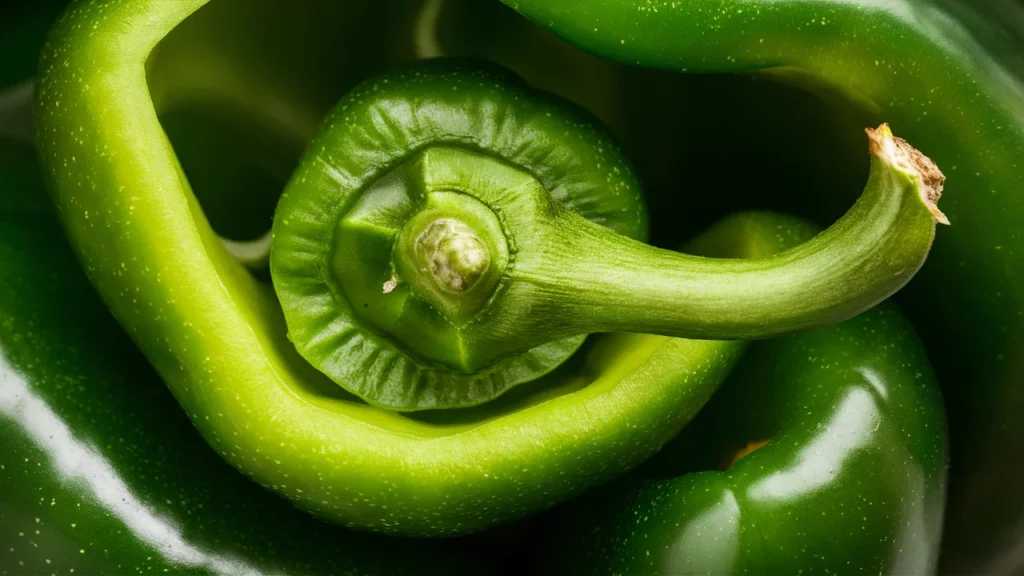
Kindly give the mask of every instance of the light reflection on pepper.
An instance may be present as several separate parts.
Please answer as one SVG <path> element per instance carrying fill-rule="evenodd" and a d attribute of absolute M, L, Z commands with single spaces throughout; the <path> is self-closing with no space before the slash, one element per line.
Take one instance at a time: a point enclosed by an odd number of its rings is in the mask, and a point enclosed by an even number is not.
<path fill-rule="evenodd" d="M 793 466 L 776 472 L 758 481 L 749 488 L 748 496 L 754 500 L 779 502 L 799 498 L 827 486 L 840 473 L 845 461 L 859 450 L 871 445 L 874 430 L 879 419 L 879 410 L 872 396 L 862 388 L 852 388 L 842 400 L 823 428 L 821 433 L 800 451 Z"/>
<path fill-rule="evenodd" d="M 47 402 L 33 393 L 24 378 L 9 365 L 4 357 L 0 354 L 0 413 L 10 419 L 34 441 L 36 445 L 50 457 L 52 464 L 68 483 L 74 482 L 86 488 L 95 501 L 120 520 L 140 540 L 159 550 L 167 560 L 180 565 L 202 567 L 219 574 L 255 574 L 259 571 L 236 558 L 206 551 L 187 541 L 179 528 L 171 520 L 160 516 L 136 495 L 107 460 L 93 448 L 75 437 L 68 425 L 51 408 Z"/>

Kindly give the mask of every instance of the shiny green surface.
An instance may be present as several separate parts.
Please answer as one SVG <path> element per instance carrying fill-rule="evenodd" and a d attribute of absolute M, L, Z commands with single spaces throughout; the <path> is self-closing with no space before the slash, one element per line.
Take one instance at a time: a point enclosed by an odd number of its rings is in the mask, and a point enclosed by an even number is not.
<path fill-rule="evenodd" d="M 680 435 L 638 470 L 568 506 L 557 526 L 561 546 L 549 550 L 558 567 L 589 574 L 760 574 L 841 573 L 930 574 L 936 569 L 945 500 L 947 454 L 945 422 L 939 390 L 921 344 L 910 325 L 892 305 L 885 305 L 837 326 L 754 345 L 709 404 Z M 749 442 L 769 442 L 732 463 Z"/>
<path fill-rule="evenodd" d="M 824 105 L 831 97 L 799 75 L 779 74 L 778 79 L 799 79 L 799 89 L 787 89 L 765 79 L 731 76 L 712 78 L 620 67 L 588 57 L 487 2 L 440 2 L 437 37 L 427 36 L 441 52 L 489 57 L 510 66 L 534 83 L 569 96 L 599 114 L 623 140 L 650 188 L 655 240 L 670 247 L 717 215 L 736 208 L 765 205 L 809 215 L 826 225 L 852 202 L 865 173 L 861 128 L 895 118 L 889 113 L 852 111 L 848 103 Z M 1010 253 L 1019 242 L 1020 195 L 1007 188 L 986 190 L 985 186 L 957 193 L 957 181 L 970 175 L 962 163 L 952 172 L 948 159 L 992 153 L 1011 163 L 1022 155 L 1011 145 L 988 146 L 957 128 L 947 143 L 940 131 L 914 122 L 914 130 L 928 130 L 927 142 L 908 132 L 906 121 L 894 124 L 897 131 L 937 158 L 951 179 L 942 208 L 953 217 L 952 240 L 941 239 L 924 273 L 929 280 L 912 284 L 902 303 L 922 330 L 950 401 L 953 449 L 950 520 L 946 525 L 944 570 L 960 573 L 983 570 L 1010 574 L 1020 562 L 1012 553 L 1019 536 L 1020 484 L 1021 431 L 1016 416 L 1022 401 L 1015 353 L 1021 349 L 1020 324 L 1013 321 L 1021 300 L 1010 282 L 1023 277 Z M 214 120 L 227 114 L 224 108 L 207 108 L 200 86 L 212 68 L 225 83 L 241 82 L 246 98 L 229 97 L 231 114 L 253 107 L 288 126 L 282 137 L 296 156 L 322 114 L 344 88 L 382 68 L 375 56 L 393 58 L 405 51 L 413 17 L 389 6 L 378 11 L 361 2 L 330 3 L 306 12 L 257 3 L 221 1 L 175 34 L 164 53 L 150 60 L 154 69 L 178 68 L 188 74 L 168 74 L 196 91 L 186 98 L 175 92 L 171 114 L 163 111 L 168 99 L 161 74 L 150 79 L 162 118 L 216 231 L 235 238 L 258 234 L 262 227 L 231 218 L 242 204 L 225 202 L 218 221 L 211 206 L 228 189 L 197 184 L 200 163 L 214 175 L 231 159 L 209 139 L 234 123 L 214 124 L 196 111 L 215 110 Z M 954 16 L 948 21 L 922 8 L 922 21 L 948 31 L 948 47 L 966 47 L 974 69 L 965 77 L 977 79 L 979 92 L 1011 109 L 1020 100 L 1005 88 L 1020 79 L 1019 10 L 986 11 L 999 2 L 949 0 L 938 5 Z M 268 43 L 260 39 L 280 34 L 276 25 L 305 29 L 303 42 Z M 246 52 L 274 62 L 263 74 L 244 78 Z M 915 119 L 909 100 L 920 93 L 897 88 L 898 114 Z M 899 42 L 892 39 L 871 48 L 883 58 L 899 52 Z M 329 64 L 304 52 L 361 55 Z M 244 116 L 244 123 L 273 131 L 280 127 L 263 117 Z M 273 25 L 250 22 L 236 16 L 258 9 Z M 273 94 L 283 86 L 305 86 L 318 81 L 317 90 Z M 349 25 L 374 36 L 372 55 Z M 804 36 L 818 29 L 799 25 L 795 10 L 790 33 Z M 974 119 L 982 117 L 978 108 L 965 104 L 963 111 Z M 162 393 L 164 411 L 177 413 L 170 397 Z M 312 52 L 327 36 L 339 45 Z M 963 214 L 973 214 L 970 232 L 964 229 Z M 252 226 L 231 234 L 223 225 Z M 240 148 L 253 142 L 248 137 L 232 144 Z M 728 174 L 729 188 L 723 186 L 718 174 Z M 510 554 L 506 541 L 495 554 Z M 936 100 L 951 93 L 938 88 Z M 219 17 L 234 10 L 236 18 Z M 387 34 L 392 26 L 403 34 Z M 329 74 L 312 74 L 319 67 Z"/>
<path fill-rule="evenodd" d="M 210 449 L 175 403 L 160 379 L 119 328 L 82 273 L 51 209 L 31 147 L 0 140 L 0 263 L 0 446 L 0 574 L 90 574 L 169 573 L 368 574 L 479 573 L 480 566 L 469 562 L 467 552 L 445 543 L 401 540 L 351 531 L 319 521 L 238 474 Z"/>
<path fill-rule="evenodd" d="M 780 1 L 661 1 L 510 0 L 506 3 L 580 47 L 620 62 L 691 72 L 728 72 L 768 70 L 767 76 L 842 102 L 846 114 L 855 109 L 885 121 L 944 168 L 948 178 L 942 206 L 953 226 L 937 239 L 927 265 L 898 300 L 925 341 L 950 407 L 952 472 L 943 571 L 1012 573 L 1021 569 L 1020 543 L 1024 537 L 1024 464 L 1024 421 L 1018 415 L 1024 403 L 1024 256 L 1019 222 L 1024 211 L 1024 185 L 1020 173 L 1024 149 L 1024 19 L 1021 6 L 999 0 L 861 2 L 856 0 Z M 821 202 L 812 195 L 799 195 L 799 200 Z"/>

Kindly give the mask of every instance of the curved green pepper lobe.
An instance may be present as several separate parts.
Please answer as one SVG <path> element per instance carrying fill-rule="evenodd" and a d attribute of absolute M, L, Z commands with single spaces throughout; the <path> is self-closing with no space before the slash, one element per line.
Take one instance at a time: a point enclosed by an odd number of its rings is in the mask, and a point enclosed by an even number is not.
<path fill-rule="evenodd" d="M 525 348 L 516 340 L 480 337 L 480 326 L 489 320 L 479 312 L 502 294 L 513 275 L 520 246 L 533 231 L 522 221 L 551 217 L 541 212 L 565 208 L 615 232 L 640 241 L 646 238 L 647 218 L 636 177 L 614 142 L 595 119 L 573 105 L 530 88 L 506 70 L 484 63 L 443 60 L 420 62 L 366 82 L 344 98 L 329 115 L 283 195 L 275 215 L 271 268 L 274 285 L 288 322 L 289 337 L 302 355 L 333 381 L 371 403 L 389 409 L 416 410 L 476 405 L 494 398 L 515 385 L 538 378 L 564 362 L 584 341 L 582 333 L 543 340 Z"/>

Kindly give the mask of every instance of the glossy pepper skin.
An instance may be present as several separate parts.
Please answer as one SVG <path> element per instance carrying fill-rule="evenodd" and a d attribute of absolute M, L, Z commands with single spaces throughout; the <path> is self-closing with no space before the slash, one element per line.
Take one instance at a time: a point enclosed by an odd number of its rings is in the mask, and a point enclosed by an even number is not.
<path fill-rule="evenodd" d="M 1013 387 L 994 384 L 982 390 L 974 390 L 967 386 L 961 386 L 958 391 L 971 401 L 954 403 L 953 407 L 955 419 L 957 411 L 964 417 L 988 413 L 998 409 L 997 416 L 989 421 L 983 421 L 971 426 L 961 425 L 960 445 L 965 448 L 962 452 L 967 453 L 966 447 L 976 444 L 980 446 L 990 446 L 990 452 L 972 450 L 968 457 L 982 459 L 1005 466 L 1012 466 L 1014 459 L 1005 457 L 1007 453 L 1006 448 L 990 441 L 992 433 L 999 437 L 1020 438 L 1019 433 L 1014 437 L 1013 427 L 1008 425 L 1014 422 L 1006 417 L 1014 405 L 1012 396 L 1002 396 L 1006 401 L 1000 402 L 997 398 L 1001 394 L 1012 394 Z M 965 541 L 963 532 L 972 530 L 977 532 L 976 541 L 989 547 L 994 541 L 982 535 L 984 530 L 977 529 L 980 523 L 963 522 L 951 527 L 954 531 L 961 530 L 960 537 L 946 539 L 954 546 Z M 1020 210 L 1014 210 L 1012 205 L 998 204 L 1003 214 L 1003 219 L 986 220 L 987 224 L 999 229 L 992 233 L 1012 230 L 1015 215 Z M 977 480 L 983 482 L 1006 482 L 1008 486 L 1013 483 L 1013 475 L 998 474 L 986 475 L 984 468 L 956 468 L 962 472 L 969 473 Z M 999 369 L 993 366 L 988 366 L 982 361 L 989 356 L 986 350 L 984 355 L 979 355 L 977 360 L 967 366 L 950 371 L 954 373 L 967 374 L 980 368 L 980 373 L 991 373 Z M 982 338 L 973 340 L 967 344 L 981 348 L 990 336 L 997 333 L 1000 323 L 990 318 L 978 320 L 980 326 L 987 322 L 996 329 L 991 332 L 974 332 Z M 975 288 L 985 290 L 987 294 L 994 295 L 1002 288 L 990 278 L 980 279 L 974 276 Z M 582 100 L 591 97 L 594 107 L 607 109 L 614 104 L 597 102 L 596 106 L 593 102 L 601 99 L 592 97 L 600 91 L 593 91 L 586 94 L 576 95 Z M 1011 317 L 1014 307 L 997 303 L 986 309 L 994 310 L 999 314 L 1008 310 L 1010 314 L 1004 317 Z M 939 363 L 945 363 L 948 367 L 962 357 L 953 353 L 938 359 Z M 980 495 L 1003 495 L 1012 493 L 989 488 L 975 492 Z M 999 349 L 1005 351 L 1007 342 L 1012 342 L 1013 337 L 999 336 L 992 336 L 1002 343 Z M 1004 517 L 1012 517 L 1014 506 L 1003 506 Z M 943 312 L 954 313 L 958 310 L 968 310 L 972 307 L 953 306 Z M 515 51 L 510 58 L 522 60 L 526 50 Z M 448 38 L 446 44 L 457 45 L 463 40 Z M 998 529 L 1001 525 L 997 522 L 983 525 Z M 973 261 L 968 261 L 971 269 L 981 265 Z M 585 71 L 586 67 L 581 67 L 583 80 L 587 80 Z M 986 197 L 979 202 L 988 203 L 994 201 Z M 971 15 L 976 17 L 985 13 L 979 8 L 978 13 Z M 961 563 L 961 566 L 976 566 L 979 564 Z M 984 91 L 992 90 L 990 86 L 983 84 Z M 970 13 L 974 8 L 967 8 L 961 13 Z M 959 21 L 968 22 L 970 18 L 966 17 Z M 1007 222 L 1006 227 L 1001 226 L 1001 222 Z M 984 382 L 996 382 L 990 378 Z M 168 410 L 178 409 L 172 406 Z M 1005 371 L 1009 376 L 1012 371 Z M 577 69 L 573 68 L 574 75 Z"/>
<path fill-rule="evenodd" d="M 589 574 L 712 574 L 853 573 L 930 574 L 936 570 L 944 507 L 947 458 L 944 412 L 938 388 L 922 346 L 911 326 L 892 305 L 885 305 L 837 326 L 755 344 L 699 416 L 654 458 L 627 476 L 567 506 L 557 524 L 561 545 L 548 551 L 556 560 L 553 573 L 570 568 Z"/>
<path fill-rule="evenodd" d="M 839 0 L 803 1 L 665 1 L 507 0 L 507 4 L 570 42 L 600 56 L 629 64 L 695 72 L 754 72 L 844 101 L 842 108 L 885 119 L 948 170 L 944 210 L 954 224 L 949 235 L 938 238 L 927 265 L 898 300 L 924 340 L 950 406 L 952 465 L 944 570 L 1010 572 L 1020 569 L 1019 547 L 1024 535 L 1024 491 L 1024 422 L 1017 415 L 1024 400 L 1024 372 L 1020 360 L 1024 346 L 1024 247 L 1017 223 L 1024 212 L 1024 185 L 1020 175 L 1024 146 L 1024 73 L 1021 5 L 1000 0 L 961 2 L 952 0 L 869 2 Z"/>

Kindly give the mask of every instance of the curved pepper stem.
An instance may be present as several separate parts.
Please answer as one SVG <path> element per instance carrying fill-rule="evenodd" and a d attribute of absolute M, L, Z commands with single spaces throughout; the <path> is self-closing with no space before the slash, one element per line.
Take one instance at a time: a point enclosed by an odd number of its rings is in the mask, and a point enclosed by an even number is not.
<path fill-rule="evenodd" d="M 658 249 L 609 233 L 566 212 L 551 220 L 536 248 L 544 251 L 543 257 L 519 264 L 514 274 L 544 298 L 529 301 L 530 317 L 498 310 L 487 323 L 506 338 L 511 334 L 559 336 L 582 332 L 630 331 L 707 339 L 764 338 L 836 323 L 868 310 L 904 286 L 923 264 L 933 242 L 936 222 L 949 223 L 936 206 L 944 178 L 933 162 L 882 126 L 878 130 L 869 130 L 871 165 L 868 181 L 859 200 L 842 218 L 814 239 L 786 252 L 768 258 L 749 260 L 712 260 Z M 519 310 L 528 306 L 510 294 L 506 307 Z M 533 343 L 524 335 L 524 346 Z"/>

